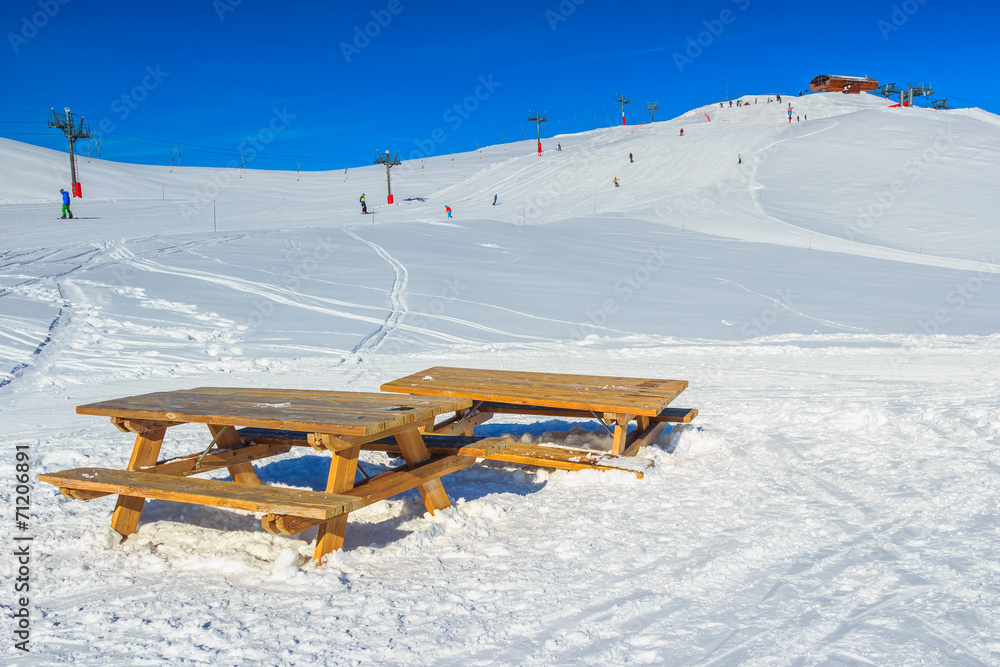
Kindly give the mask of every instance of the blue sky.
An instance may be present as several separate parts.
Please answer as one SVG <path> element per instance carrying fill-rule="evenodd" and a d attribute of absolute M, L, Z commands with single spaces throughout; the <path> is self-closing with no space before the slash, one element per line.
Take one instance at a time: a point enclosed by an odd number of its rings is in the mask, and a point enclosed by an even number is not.
<path fill-rule="evenodd" d="M 742 94 L 793 93 L 807 89 L 810 78 L 823 73 L 866 75 L 888 82 L 929 81 L 954 106 L 979 106 L 1000 112 L 1000 95 L 980 71 L 997 60 L 996 7 L 991 3 L 931 0 L 822 3 L 748 0 L 673 3 L 566 0 L 464 3 L 417 0 L 276 3 L 259 0 L 178 0 L 174 2 L 125 3 L 84 0 L 5 0 L 0 11 L 0 136 L 65 151 L 65 138 L 43 122 L 50 107 L 81 113 L 101 142 L 101 157 L 119 161 L 166 165 L 179 152 L 182 165 L 219 166 L 247 159 L 252 168 L 320 170 L 371 164 L 376 150 L 399 151 L 401 158 L 445 154 L 535 135 L 528 111 L 546 112 L 543 137 L 620 122 L 621 110 L 614 98 L 623 93 L 632 100 L 625 110 L 629 122 L 649 121 L 648 102 L 658 102 L 657 120 L 667 119 L 699 105 Z M 81 155 L 92 142 L 79 141 Z"/>

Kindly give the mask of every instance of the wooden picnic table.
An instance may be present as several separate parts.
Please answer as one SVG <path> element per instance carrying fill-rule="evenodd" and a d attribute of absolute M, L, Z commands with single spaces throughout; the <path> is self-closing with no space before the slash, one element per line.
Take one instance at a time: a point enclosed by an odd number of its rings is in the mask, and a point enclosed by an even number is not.
<path fill-rule="evenodd" d="M 434 398 L 371 393 L 278 389 L 212 387 L 152 393 L 79 406 L 78 414 L 108 416 L 119 430 L 137 435 L 126 470 L 87 468 L 38 475 L 39 480 L 56 485 L 66 497 L 82 500 L 118 493 L 111 526 L 124 537 L 136 531 L 145 498 L 154 498 L 262 512 L 262 524 L 268 532 L 292 535 L 318 525 L 314 561 L 343 545 L 348 512 L 416 487 L 430 513 L 451 506 L 440 477 L 501 449 L 506 441 L 495 439 L 464 440 L 451 447 L 438 447 L 432 459 L 419 429 L 433 425 L 437 415 L 470 408 L 473 401 L 463 398 Z M 331 455 L 325 492 L 262 485 L 252 462 L 288 452 L 294 445 L 307 445 Z M 205 452 L 157 461 L 167 428 L 186 423 L 206 424 L 213 438 Z M 386 472 L 355 485 L 359 451 L 366 445 L 385 450 L 388 446 L 371 444 L 388 436 L 394 440 L 394 448 L 406 461 L 405 467 Z M 226 467 L 233 481 L 193 478 L 189 476 Z"/>
<path fill-rule="evenodd" d="M 423 433 L 471 435 L 476 428 L 497 413 L 591 418 L 599 420 L 612 434 L 611 455 L 616 456 L 634 456 L 640 446 L 651 444 L 668 423 L 688 423 L 698 414 L 696 409 L 676 409 L 667 407 L 688 385 L 687 380 L 677 380 L 459 368 L 438 366 L 383 384 L 380 390 L 429 397 L 467 398 L 475 402 L 471 407 L 458 409 L 454 416 L 432 427 L 423 427 Z M 564 456 L 554 448 L 514 445 L 490 458 L 554 467 L 571 468 L 595 467 L 593 457 L 585 460 L 576 451 Z M 636 427 L 632 434 L 628 434 L 628 425 L 634 420 Z"/>

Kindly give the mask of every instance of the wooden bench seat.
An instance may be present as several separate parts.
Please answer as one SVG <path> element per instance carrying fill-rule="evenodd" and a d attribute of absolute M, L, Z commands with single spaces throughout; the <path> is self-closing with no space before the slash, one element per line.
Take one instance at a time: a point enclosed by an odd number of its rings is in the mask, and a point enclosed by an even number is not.
<path fill-rule="evenodd" d="M 159 461 L 151 466 L 139 468 L 139 472 L 143 472 L 163 475 L 186 476 L 198 474 L 243 463 L 247 463 L 286 453 L 292 448 L 289 444 L 258 443 L 240 445 L 232 448 L 212 449 L 208 455 L 194 454 Z M 77 500 L 89 500 L 109 495 L 114 492 L 77 489 L 61 489 L 65 495 Z"/>
<path fill-rule="evenodd" d="M 491 402 L 484 402 L 476 407 L 478 413 L 515 414 L 569 417 L 587 419 L 594 419 L 594 414 L 586 410 L 581 410 Z M 677 423 L 690 423 L 698 414 L 698 409 L 672 408 L 665 408 L 658 415 L 647 418 L 652 422 Z"/>
<path fill-rule="evenodd" d="M 698 414 L 698 409 L 672 408 L 666 408 L 656 416 L 649 418 L 651 422 L 676 423 L 690 423 Z"/>
<path fill-rule="evenodd" d="M 639 479 L 643 478 L 645 471 L 653 467 L 654 463 L 651 459 L 636 457 L 621 457 L 602 452 L 531 444 L 518 443 L 498 453 L 485 458 L 492 460 L 568 470 L 626 471 L 635 474 Z"/>
<path fill-rule="evenodd" d="M 324 521 L 363 507 L 366 501 L 354 495 L 332 494 L 300 489 L 236 483 L 135 471 L 94 468 L 81 468 L 49 474 L 38 474 L 39 480 L 58 486 L 69 498 L 75 496 L 62 490 L 96 491 L 140 498 L 151 498 L 238 509 L 257 512 L 299 516 Z"/>

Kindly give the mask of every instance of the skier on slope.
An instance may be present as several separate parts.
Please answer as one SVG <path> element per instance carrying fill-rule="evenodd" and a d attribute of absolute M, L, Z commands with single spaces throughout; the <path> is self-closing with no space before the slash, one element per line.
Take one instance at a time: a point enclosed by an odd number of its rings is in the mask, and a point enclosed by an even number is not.
<path fill-rule="evenodd" d="M 496 207 L 498 195 L 496 194 L 495 193 L 494 198 L 492 205 Z"/>
<path fill-rule="evenodd" d="M 360 202 L 362 215 L 367 213 L 365 195 L 363 192 L 359 200 Z"/>
<path fill-rule="evenodd" d="M 680 130 L 680 136 L 683 136 L 684 135 L 684 131 L 682 127 Z"/>
<path fill-rule="evenodd" d="M 633 155 L 630 151 L 629 155 L 630 163 L 632 163 L 634 162 L 633 157 Z"/>
<path fill-rule="evenodd" d="M 446 205 L 446 210 L 447 216 L 448 218 L 452 218 L 452 210 L 450 206 Z"/>
<path fill-rule="evenodd" d="M 615 188 L 620 187 L 617 177 L 616 176 L 613 180 L 614 186 L 617 187 Z"/>
<path fill-rule="evenodd" d="M 68 214 L 69 219 L 73 219 L 73 214 L 70 208 L 70 195 L 65 189 L 59 189 L 62 197 L 62 219 L 66 219 Z"/>
<path fill-rule="evenodd" d="M 738 156 L 738 164 L 742 164 L 742 158 L 740 153 Z"/>

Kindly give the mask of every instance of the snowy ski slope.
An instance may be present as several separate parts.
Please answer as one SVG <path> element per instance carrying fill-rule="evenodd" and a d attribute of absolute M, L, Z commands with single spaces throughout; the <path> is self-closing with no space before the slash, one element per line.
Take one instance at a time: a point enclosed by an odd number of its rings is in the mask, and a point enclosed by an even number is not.
<path fill-rule="evenodd" d="M 530 140 L 408 162 L 392 171 L 396 205 L 384 205 L 384 167 L 305 173 L 144 166 L 80 159 L 84 199 L 73 201 L 74 221 L 58 220 L 58 190 L 69 182 L 66 155 L 0 138 L 0 437 L 8 453 L 16 443 L 30 446 L 32 472 L 124 464 L 131 444 L 105 421 L 74 414 L 76 404 L 163 389 L 229 385 L 375 390 L 382 382 L 435 364 L 689 379 L 678 405 L 700 409 L 697 425 L 679 428 L 639 454 L 656 462 L 650 475 L 568 473 L 485 463 L 444 479 L 455 507 L 429 517 L 414 492 L 350 515 L 346 547 L 317 568 L 308 564 L 310 532 L 294 538 L 268 535 L 250 513 L 149 501 L 138 533 L 120 546 L 107 528 L 113 501 L 69 502 L 41 483 L 32 489 L 32 657 L 9 654 L 11 664 L 648 664 L 997 664 L 1000 660 L 997 511 L 1000 488 L 1000 229 L 996 224 L 1000 122 L 982 110 L 891 109 L 881 97 L 819 94 L 768 104 L 766 93 L 739 108 L 710 105 L 668 121 L 551 137 L 538 157 Z M 533 441 L 610 446 L 598 425 L 503 418 L 487 429 Z M 310 449 L 259 466 L 264 482 L 323 488 L 323 458 Z M 204 447 L 199 428 L 170 433 L 164 456 Z M 368 453 L 363 466 L 378 472 L 389 459 Z M 0 460 L 0 479 L 14 479 L 14 459 Z M 809 121 L 787 123 L 787 103 Z M 358 214 L 362 191 L 375 215 Z M 12 507 L 12 484 L 0 496 Z"/>

